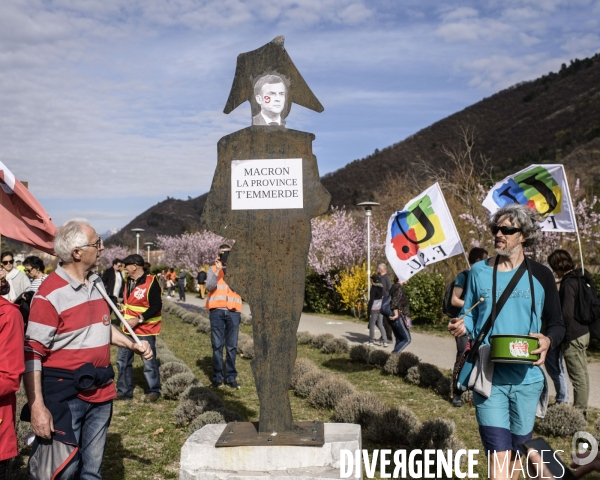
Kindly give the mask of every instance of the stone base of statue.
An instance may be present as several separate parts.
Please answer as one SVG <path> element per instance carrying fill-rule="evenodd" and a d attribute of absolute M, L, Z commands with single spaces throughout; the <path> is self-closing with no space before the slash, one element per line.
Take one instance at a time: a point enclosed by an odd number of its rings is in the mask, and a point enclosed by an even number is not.
<path fill-rule="evenodd" d="M 227 425 L 219 424 L 207 425 L 190 436 L 181 449 L 180 480 L 258 480 L 276 477 L 283 477 L 290 480 L 329 479 L 340 478 L 340 450 L 348 450 L 354 453 L 362 448 L 360 426 L 356 424 L 324 423 L 324 436 L 325 442 L 323 446 L 294 446 L 284 445 L 262 446 L 215 447 L 216 443 L 223 433 Z"/>

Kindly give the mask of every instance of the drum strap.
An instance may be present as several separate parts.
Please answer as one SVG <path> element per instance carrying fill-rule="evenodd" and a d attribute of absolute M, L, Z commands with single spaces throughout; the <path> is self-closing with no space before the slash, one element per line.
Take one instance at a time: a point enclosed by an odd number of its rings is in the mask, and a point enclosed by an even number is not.
<path fill-rule="evenodd" d="M 514 289 L 524 274 L 528 269 L 529 275 L 532 300 L 533 298 L 533 284 L 531 272 L 526 257 L 513 276 L 506 288 L 503 292 L 498 301 L 496 301 L 497 275 L 497 268 L 499 260 L 499 256 L 496 257 L 493 269 L 492 290 L 492 310 L 469 352 L 468 361 L 473 362 L 478 350 L 495 322 L 496 318 L 512 293 Z M 535 308 L 535 303 L 533 299 L 534 308 Z"/>

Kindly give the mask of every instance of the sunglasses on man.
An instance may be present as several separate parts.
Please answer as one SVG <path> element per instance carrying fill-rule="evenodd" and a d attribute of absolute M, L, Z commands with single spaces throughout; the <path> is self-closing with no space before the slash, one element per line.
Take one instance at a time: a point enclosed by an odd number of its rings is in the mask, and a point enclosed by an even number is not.
<path fill-rule="evenodd" d="M 491 231 L 493 235 L 497 235 L 499 231 L 500 232 L 504 235 L 512 235 L 519 232 L 522 232 L 522 229 L 520 228 L 509 226 L 501 226 L 495 225 L 491 227 Z"/>
<path fill-rule="evenodd" d="M 14 264 L 14 259 L 12 260 L 3 261 L 1 262 L 4 266 L 5 265 L 12 264 L 10 265 Z"/>

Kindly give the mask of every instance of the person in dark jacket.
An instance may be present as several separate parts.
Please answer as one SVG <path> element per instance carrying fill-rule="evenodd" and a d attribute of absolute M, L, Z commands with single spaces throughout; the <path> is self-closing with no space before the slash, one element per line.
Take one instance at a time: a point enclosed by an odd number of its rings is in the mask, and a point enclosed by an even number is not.
<path fill-rule="evenodd" d="M 561 346 L 562 355 L 565 362 L 569 378 L 573 384 L 574 396 L 574 406 L 586 413 L 588 402 L 590 385 L 588 372 L 586 351 L 589 345 L 590 339 L 589 327 L 580 323 L 576 317 L 576 309 L 579 293 L 579 278 L 583 276 L 584 280 L 592 282 L 592 278 L 588 271 L 582 272 L 581 268 L 576 269 L 572 258 L 568 251 L 558 249 L 554 251 L 548 258 L 548 263 L 560 280 L 559 296 L 562 310 L 562 315 L 566 330 Z"/>
<path fill-rule="evenodd" d="M 380 312 L 381 302 L 383 295 L 383 286 L 380 282 L 380 275 L 374 273 L 371 277 L 371 286 L 367 312 L 369 320 L 369 326 L 370 336 L 367 345 L 374 345 L 375 325 L 379 328 L 381 335 L 381 346 L 386 347 L 388 346 L 386 332 L 383 323 L 383 317 Z M 376 307 L 374 309 L 373 307 L 375 303 Z"/>
<path fill-rule="evenodd" d="M 204 299 L 206 295 L 206 286 L 207 274 L 204 266 L 200 266 L 198 269 L 197 280 L 199 287 L 199 298 Z"/>
<path fill-rule="evenodd" d="M 116 257 L 112 263 L 112 267 L 106 269 L 101 278 L 107 293 L 116 306 L 118 303 L 118 298 L 122 297 L 123 283 L 123 276 L 121 271 L 122 267 L 122 261 Z"/>
<path fill-rule="evenodd" d="M 410 327 L 412 323 L 410 317 L 409 306 L 408 299 L 398 277 L 395 275 L 395 282 L 391 288 L 390 293 L 390 308 L 395 315 L 388 319 L 396 339 L 395 345 L 392 354 L 401 353 L 411 342 Z"/>

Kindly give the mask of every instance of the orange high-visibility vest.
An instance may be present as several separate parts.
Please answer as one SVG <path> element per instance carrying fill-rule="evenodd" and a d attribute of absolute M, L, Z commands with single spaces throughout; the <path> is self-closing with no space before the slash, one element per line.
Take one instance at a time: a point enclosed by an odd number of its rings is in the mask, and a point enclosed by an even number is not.
<path fill-rule="evenodd" d="M 224 273 L 222 269 L 218 275 L 218 280 L 216 289 L 210 292 L 207 298 L 206 305 L 206 309 L 226 308 L 231 311 L 242 312 L 242 298 L 228 286 L 224 279 Z M 216 274 L 216 268 L 213 264 L 211 268 L 212 272 Z"/>
<path fill-rule="evenodd" d="M 156 277 L 152 275 L 147 275 L 144 283 L 135 287 L 127 297 L 127 282 L 124 282 L 124 290 L 123 294 L 124 304 L 124 318 L 127 320 L 132 318 L 136 318 L 143 313 L 149 308 L 149 294 L 152 283 Z M 133 329 L 136 335 L 159 335 L 161 328 L 161 323 L 162 317 L 160 311 L 155 316 L 149 319 L 145 319 L 141 324 L 136 325 Z M 126 328 L 122 327 L 123 333 L 130 335 Z"/>

